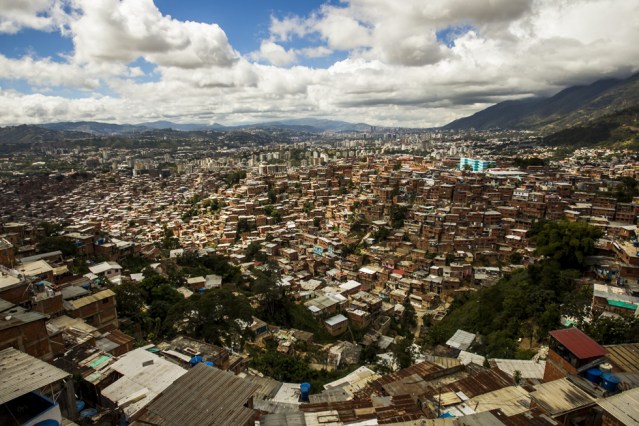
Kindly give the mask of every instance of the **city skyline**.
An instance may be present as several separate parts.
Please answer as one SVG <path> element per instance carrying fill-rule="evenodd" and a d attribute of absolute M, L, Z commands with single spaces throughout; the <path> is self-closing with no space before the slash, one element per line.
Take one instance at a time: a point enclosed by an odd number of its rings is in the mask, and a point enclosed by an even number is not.
<path fill-rule="evenodd" d="M 604 77 L 625 77 L 639 70 L 639 46 L 633 41 L 639 38 L 639 5 L 629 0 L 604 0 L 571 2 L 486 0 L 470 5 L 463 1 L 401 2 L 369 0 L 293 2 L 288 1 L 209 4 L 201 1 L 133 0 L 33 0 L 18 2 L 0 0 L 0 125 L 88 120 L 129 124 L 166 119 L 174 122 L 230 125 L 293 118 L 329 118 L 387 126 L 426 127 L 441 125 L 504 100 L 537 95 L 551 95 L 569 85 L 589 83 Z"/>

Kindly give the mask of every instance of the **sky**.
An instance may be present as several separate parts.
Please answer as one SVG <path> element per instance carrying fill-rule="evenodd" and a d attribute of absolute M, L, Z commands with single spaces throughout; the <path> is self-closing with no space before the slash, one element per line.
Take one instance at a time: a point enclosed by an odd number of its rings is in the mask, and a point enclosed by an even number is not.
<path fill-rule="evenodd" d="M 639 0 L 230 0 L 0 0 L 0 126 L 66 121 L 99 121 L 117 123 L 140 123 L 166 119 L 174 122 L 230 125 L 306 117 L 333 119 L 381 126 L 434 127 L 471 114 L 503 100 L 551 95 L 570 85 L 587 84 L 606 77 L 624 78 L 639 70 Z"/>

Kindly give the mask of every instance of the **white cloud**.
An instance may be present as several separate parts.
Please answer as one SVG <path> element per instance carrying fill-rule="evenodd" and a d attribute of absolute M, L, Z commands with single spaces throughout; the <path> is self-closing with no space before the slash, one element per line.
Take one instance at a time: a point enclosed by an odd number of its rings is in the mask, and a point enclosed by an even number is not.
<path fill-rule="evenodd" d="M 298 53 L 308 58 L 319 58 L 329 56 L 334 52 L 332 50 L 324 46 L 314 46 L 316 47 L 303 48 L 298 50 Z"/>
<path fill-rule="evenodd" d="M 184 22 L 162 15 L 151 0 L 74 0 L 81 16 L 70 24 L 78 61 L 87 62 L 97 61 L 116 62 L 129 62 L 141 57 L 157 65 L 193 68 L 208 66 L 231 66 L 238 58 L 238 54 L 232 49 L 223 30 L 216 24 L 208 24 L 188 21 Z"/>
<path fill-rule="evenodd" d="M 284 66 L 289 65 L 297 61 L 297 55 L 295 51 L 291 49 L 287 50 L 281 45 L 269 40 L 265 40 L 261 42 L 259 51 L 254 52 L 250 54 L 251 59 L 258 61 L 264 61 L 277 66 Z"/>
<path fill-rule="evenodd" d="M 40 28 L 49 30 L 64 23 L 67 35 L 74 41 L 74 51 L 61 62 L 31 55 L 16 59 L 0 56 L 0 79 L 26 80 L 38 94 L 5 91 L 0 93 L 0 124 L 86 119 L 135 122 L 166 118 L 178 121 L 232 123 L 301 116 L 330 117 L 382 125 L 432 126 L 440 125 L 505 99 L 556 92 L 566 85 L 585 83 L 607 76 L 623 76 L 639 69 L 639 3 L 632 0 L 453 0 L 345 0 L 337 5 L 325 5 L 307 16 L 271 17 L 270 32 L 261 42 L 259 50 L 241 55 L 231 47 L 223 30 L 215 24 L 179 21 L 160 12 L 151 0 L 72 0 L 73 12 L 63 17 L 47 11 L 43 2 L 32 0 L 23 3 L 0 0 L 0 5 L 20 3 L 22 7 L 2 8 L 0 24 L 10 28 Z M 306 58 L 331 57 L 336 51 L 342 59 L 322 69 L 303 65 Z M 85 91 L 86 98 L 66 99 L 59 95 L 59 86 Z M 153 66 L 153 81 L 147 81 L 137 59 L 142 58 Z M 450 48 L 437 39 L 437 33 L 447 28 L 454 43 Z"/>
<path fill-rule="evenodd" d="M 62 8 L 62 0 L 0 0 L 0 33 L 15 33 L 24 28 L 29 28 L 48 31 L 55 29 L 58 25 L 62 25 L 65 20 L 65 15 Z"/>

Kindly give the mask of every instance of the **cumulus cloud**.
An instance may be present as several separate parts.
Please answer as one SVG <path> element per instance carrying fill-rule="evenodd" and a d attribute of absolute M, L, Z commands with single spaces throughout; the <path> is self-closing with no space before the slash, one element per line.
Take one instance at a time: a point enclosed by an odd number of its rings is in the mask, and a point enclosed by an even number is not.
<path fill-rule="evenodd" d="M 239 56 L 230 45 L 224 32 L 217 24 L 208 24 L 188 21 L 183 22 L 164 15 L 157 9 L 152 0 L 75 0 L 74 4 L 80 15 L 79 19 L 72 21 L 70 25 L 78 61 L 130 62 L 140 57 L 158 65 L 192 68 L 207 66 L 231 66 Z"/>
<path fill-rule="evenodd" d="M 253 52 L 250 55 L 251 59 L 258 61 L 264 61 L 277 66 L 285 66 L 297 61 L 297 55 L 295 51 L 291 49 L 287 50 L 281 45 L 269 40 L 265 40 L 261 42 L 259 51 Z"/>
<path fill-rule="evenodd" d="M 555 92 L 570 84 L 590 82 L 606 76 L 622 77 L 639 70 L 639 26 L 639 3 L 631 0 L 424 0 L 350 0 L 324 5 L 305 16 L 271 17 L 269 31 L 256 51 L 239 53 L 229 44 L 225 32 L 216 24 L 177 20 L 161 12 L 151 0 L 70 0 L 73 9 L 61 19 L 38 0 L 15 2 L 0 0 L 0 4 L 21 6 L 3 8 L 0 15 L 7 28 L 40 28 L 49 30 L 63 22 L 75 50 L 61 62 L 32 56 L 15 59 L 0 56 L 0 78 L 26 80 L 37 93 L 0 92 L 0 124 L 81 119 L 135 122 L 164 118 L 185 122 L 191 121 L 233 123 L 302 116 L 329 117 L 381 125 L 431 126 L 440 125 L 503 100 Z M 84 98 L 69 99 L 44 92 L 59 86 L 84 90 Z M 341 58 L 321 69 L 304 65 L 307 58 L 334 58 Z M 136 59 L 142 58 L 153 66 L 153 81 L 148 81 Z"/>
<path fill-rule="evenodd" d="M 15 33 L 24 28 L 30 28 L 40 30 L 50 31 L 63 24 L 65 21 L 66 16 L 63 10 L 62 0 L 0 0 L 0 33 Z"/>

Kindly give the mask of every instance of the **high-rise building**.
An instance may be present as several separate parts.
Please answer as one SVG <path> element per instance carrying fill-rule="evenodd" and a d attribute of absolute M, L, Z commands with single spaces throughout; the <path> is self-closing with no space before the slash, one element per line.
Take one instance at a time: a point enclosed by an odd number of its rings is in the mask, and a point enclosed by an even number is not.
<path fill-rule="evenodd" d="M 477 159 L 462 157 L 459 164 L 459 170 L 466 170 L 468 169 L 474 172 L 481 172 L 492 167 L 496 167 L 496 163 L 493 161 L 485 160 L 481 159 Z"/>

